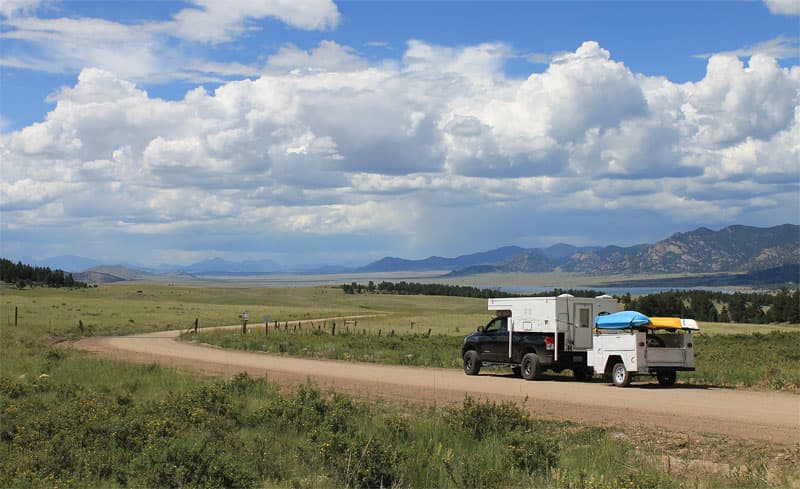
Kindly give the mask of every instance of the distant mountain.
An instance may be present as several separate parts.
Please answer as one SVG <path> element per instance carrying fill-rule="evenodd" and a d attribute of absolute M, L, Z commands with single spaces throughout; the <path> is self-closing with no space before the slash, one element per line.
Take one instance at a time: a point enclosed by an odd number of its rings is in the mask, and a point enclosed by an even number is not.
<path fill-rule="evenodd" d="M 75 279 L 83 282 L 99 284 L 121 282 L 121 281 L 144 280 L 153 278 L 153 275 L 140 271 L 117 265 L 115 266 L 97 266 L 73 275 Z"/>
<path fill-rule="evenodd" d="M 416 271 L 430 271 L 459 269 L 477 265 L 486 265 L 499 264 L 511 257 L 527 251 L 525 249 L 515 246 L 506 246 L 488 251 L 448 258 L 433 256 L 420 260 L 410 260 L 393 257 L 387 257 L 357 269 L 356 271 L 365 273 L 372 272 Z"/>
<path fill-rule="evenodd" d="M 602 249 L 598 246 L 580 247 L 562 243 L 559 243 L 546 248 L 536 250 L 544 257 L 556 263 L 562 264 L 577 253 L 584 252 L 589 252 Z"/>
<path fill-rule="evenodd" d="M 773 268 L 785 264 L 800 263 L 800 226 L 787 224 L 768 228 L 735 225 L 715 231 L 702 227 L 688 233 L 677 233 L 652 245 L 641 245 L 628 248 L 610 247 L 574 255 L 562 269 L 566 271 L 601 274 L 608 273 L 699 273 L 733 271 L 744 271 L 761 268 Z"/>
<path fill-rule="evenodd" d="M 102 265 L 102 262 L 93 259 L 71 255 L 64 255 L 44 259 L 42 260 L 29 260 L 30 263 L 37 266 L 48 267 L 52 269 L 61 269 L 67 272 L 79 272 Z"/>
<path fill-rule="evenodd" d="M 784 265 L 800 264 L 800 226 L 788 224 L 767 228 L 744 226 L 730 226 L 718 231 L 701 228 L 685 233 L 677 233 L 654 244 L 643 244 L 627 247 L 614 246 L 578 248 L 567 244 L 559 244 L 543 249 L 523 250 L 499 263 L 475 265 L 454 270 L 446 277 L 455 277 L 483 273 L 546 272 L 557 270 L 589 274 L 711 273 L 722 272 L 745 272 L 770 269 L 764 275 L 746 275 L 745 280 L 764 282 L 770 273 L 777 279 L 786 276 L 788 272 Z"/>
<path fill-rule="evenodd" d="M 265 273 L 274 272 L 282 269 L 281 265 L 269 259 L 244 261 L 240 262 L 233 262 L 218 258 L 214 258 L 195 263 L 181 269 L 188 273 L 197 275 L 221 273 L 234 273 L 238 274 L 245 273 Z"/>

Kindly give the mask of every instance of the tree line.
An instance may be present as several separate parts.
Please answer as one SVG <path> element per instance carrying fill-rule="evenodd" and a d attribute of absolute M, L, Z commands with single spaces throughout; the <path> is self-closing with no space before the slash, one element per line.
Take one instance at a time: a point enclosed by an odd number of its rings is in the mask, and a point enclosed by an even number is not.
<path fill-rule="evenodd" d="M 781 289 L 776 292 L 730 293 L 699 290 L 672 290 L 632 298 L 631 293 L 615 296 L 627 310 L 635 310 L 649 316 L 683 317 L 710 322 L 758 323 L 781 322 L 800 323 L 800 289 Z M 366 285 L 354 282 L 340 286 L 346 294 L 365 294 L 428 295 L 478 298 L 537 297 L 552 297 L 566 293 L 578 297 L 596 297 L 603 294 L 602 291 L 582 289 L 564 289 L 556 288 L 546 292 L 519 294 L 506 292 L 498 289 L 430 283 L 400 282 L 396 283 L 385 281 L 376 284 L 370 280 Z"/>
<path fill-rule="evenodd" d="M 41 267 L 24 264 L 20 261 L 16 263 L 4 258 L 0 258 L 0 281 L 7 283 L 14 284 L 19 288 L 31 286 L 66 287 L 87 287 L 86 283 L 75 280 L 71 273 L 67 273 L 60 269 L 53 270 L 48 267 Z"/>
<path fill-rule="evenodd" d="M 531 294 L 519 294 L 507 292 L 498 289 L 456 285 L 430 283 L 400 282 L 396 283 L 384 281 L 376 285 L 372 280 L 365 284 L 361 284 L 354 282 L 350 284 L 343 284 L 341 287 L 346 294 L 366 294 L 373 293 L 403 295 L 426 295 L 463 297 L 488 299 L 489 298 L 530 297 L 545 297 L 561 295 L 565 293 L 580 297 L 595 297 L 604 293 L 600 291 L 582 289 L 578 290 L 556 288 L 548 291 Z"/>
<path fill-rule="evenodd" d="M 800 289 L 781 289 L 774 293 L 747 293 L 737 292 L 733 293 L 715 292 L 700 290 L 673 290 L 632 298 L 629 293 L 618 297 L 626 309 L 638 311 L 649 316 L 661 316 L 693 318 L 700 321 L 717 322 L 755 323 L 781 322 L 800 323 Z"/>

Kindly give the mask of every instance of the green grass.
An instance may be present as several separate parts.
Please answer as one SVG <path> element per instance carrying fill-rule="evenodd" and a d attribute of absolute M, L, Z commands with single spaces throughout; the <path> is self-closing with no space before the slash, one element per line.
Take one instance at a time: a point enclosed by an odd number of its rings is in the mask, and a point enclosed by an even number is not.
<path fill-rule="evenodd" d="M 0 377 L 0 479 L 5 487 L 290 487 L 294 488 L 383 487 L 472 487 L 617 488 L 682 487 L 689 481 L 696 487 L 770 487 L 765 480 L 743 474 L 670 473 L 656 454 L 644 457 L 632 442 L 620 439 L 610 430 L 572 423 L 536 420 L 515 404 L 495 404 L 466 398 L 460 407 L 406 410 L 357 401 L 347 395 L 324 393 L 307 384 L 287 393 L 266 380 L 241 375 L 228 381 L 204 382 L 196 379 L 153 397 L 123 388 L 93 383 L 75 384 L 58 382 L 57 376 L 32 380 Z M 791 467 L 772 468 L 772 477 L 779 484 L 791 481 Z M 142 376 L 170 374 L 155 367 L 143 367 Z M 53 359 L 56 374 L 63 359 Z"/>
<path fill-rule="evenodd" d="M 117 284 L 97 288 L 72 290 L 41 288 L 18 290 L 11 288 L 0 289 L 0 325 L 13 328 L 14 308 L 18 308 L 18 328 L 70 337 L 79 334 L 78 321 L 84 321 L 85 331 L 97 335 L 124 334 L 160 330 L 189 328 L 198 317 L 201 327 L 238 324 L 241 312 L 248 311 L 252 323 L 262 322 L 265 315 L 281 321 L 356 315 L 379 315 L 394 314 L 397 328 L 410 327 L 410 321 L 416 321 L 415 328 L 432 327 L 435 332 L 455 332 L 456 328 L 468 326 L 474 328 L 472 315 L 479 318 L 488 318 L 484 300 L 453 297 L 421 297 L 382 295 L 345 295 L 341 289 L 324 287 L 302 288 L 250 288 L 173 286 L 157 284 Z M 382 323 L 376 319 L 363 325 L 380 327 Z"/>
<path fill-rule="evenodd" d="M 184 334 L 183 339 L 234 349 L 266 352 L 300 357 L 348 360 L 384 364 L 455 368 L 460 368 L 461 363 L 460 354 L 461 339 L 455 336 L 435 334 L 429 337 L 425 334 L 409 334 L 390 336 L 387 332 L 379 337 L 374 333 L 369 336 L 359 333 L 341 332 L 332 337 L 329 332 L 318 332 L 299 334 L 272 331 L 265 336 L 263 327 L 251 330 L 245 337 L 238 331 L 227 330 L 207 331 L 196 336 L 192 334 Z"/>
<path fill-rule="evenodd" d="M 800 332 L 773 331 L 768 333 L 717 335 L 709 335 L 699 334 L 694 337 L 695 355 L 697 370 L 680 374 L 680 378 L 689 379 L 695 383 L 734 387 L 749 387 L 779 390 L 800 390 Z"/>
<path fill-rule="evenodd" d="M 353 350 L 386 351 L 381 361 L 448 364 L 464 335 L 489 318 L 484 301 L 458 298 L 393 296 L 345 296 L 340 290 L 327 288 L 285 289 L 208 288 L 139 284 L 84 290 L 0 290 L 0 479 L 3 487 L 363 487 L 393 484 L 397 487 L 542 487 L 546 488 L 679 487 L 751 487 L 788 486 L 798 457 L 789 450 L 769 447 L 747 452 L 734 463 L 749 470 L 719 472 L 671 470 L 662 460 L 674 451 L 669 445 L 645 446 L 608 429 L 538 420 L 519 407 L 466 400 L 459 408 L 427 408 L 369 403 L 307 386 L 288 392 L 264 379 L 241 378 L 213 382 L 201 376 L 150 365 L 133 365 L 51 345 L 46 336 L 76 336 L 78 318 L 95 334 L 122 334 L 190 326 L 196 316 L 203 326 L 235 324 L 241 311 L 247 309 L 253 318 L 265 313 L 280 321 L 347 315 L 376 314 L 347 326 L 361 333 L 343 332 L 339 323 L 336 336 L 270 332 L 270 340 L 304 343 L 310 338 L 336 350 L 351 341 Z M 414 352 L 402 350 L 412 333 L 418 342 Z M 263 329 L 255 328 L 246 340 L 263 341 Z M 13 326 L 13 306 L 20 308 L 19 325 Z M 720 346 L 722 352 L 735 348 L 737 337 L 731 335 L 732 344 Z M 686 454 L 686 464 L 703 454 Z M 237 331 L 229 331 L 231 338 L 242 340 Z M 770 334 L 758 340 L 771 344 Z M 701 446 L 707 452 L 717 443 Z M 728 450 L 720 449 L 725 463 Z"/>

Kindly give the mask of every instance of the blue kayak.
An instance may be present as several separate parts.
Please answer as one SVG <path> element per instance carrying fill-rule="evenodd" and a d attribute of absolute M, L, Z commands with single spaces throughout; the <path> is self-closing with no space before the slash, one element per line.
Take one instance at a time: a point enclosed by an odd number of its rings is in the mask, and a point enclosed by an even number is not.
<path fill-rule="evenodd" d="M 650 318 L 636 311 L 623 311 L 615 313 L 597 316 L 595 323 L 595 327 L 599 329 L 621 329 L 644 326 L 650 323 Z"/>

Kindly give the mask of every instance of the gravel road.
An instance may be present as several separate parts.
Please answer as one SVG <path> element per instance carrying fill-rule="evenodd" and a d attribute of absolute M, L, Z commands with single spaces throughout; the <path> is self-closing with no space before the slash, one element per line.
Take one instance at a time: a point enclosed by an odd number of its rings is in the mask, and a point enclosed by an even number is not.
<path fill-rule="evenodd" d="M 561 377 L 530 382 L 507 375 L 482 374 L 476 377 L 466 376 L 461 370 L 380 365 L 339 361 L 303 359 L 252 352 L 233 351 L 178 341 L 179 330 L 124 337 L 91 337 L 72 342 L 73 347 L 124 360 L 193 370 L 213 375 L 234 375 L 243 371 L 255 376 L 268 376 L 271 380 L 285 384 L 304 382 L 309 379 L 321 387 L 337 389 L 361 397 L 441 404 L 460 403 L 465 394 L 484 399 L 522 401 L 525 407 L 539 416 L 550 419 L 579 421 L 595 424 L 624 425 L 670 430 L 674 433 L 700 433 L 738 437 L 786 445 L 800 443 L 800 395 L 781 392 L 763 392 L 703 387 L 677 384 L 674 388 L 661 388 L 654 382 L 645 381 L 634 383 L 630 388 L 616 388 L 599 381 L 581 382 Z"/>

